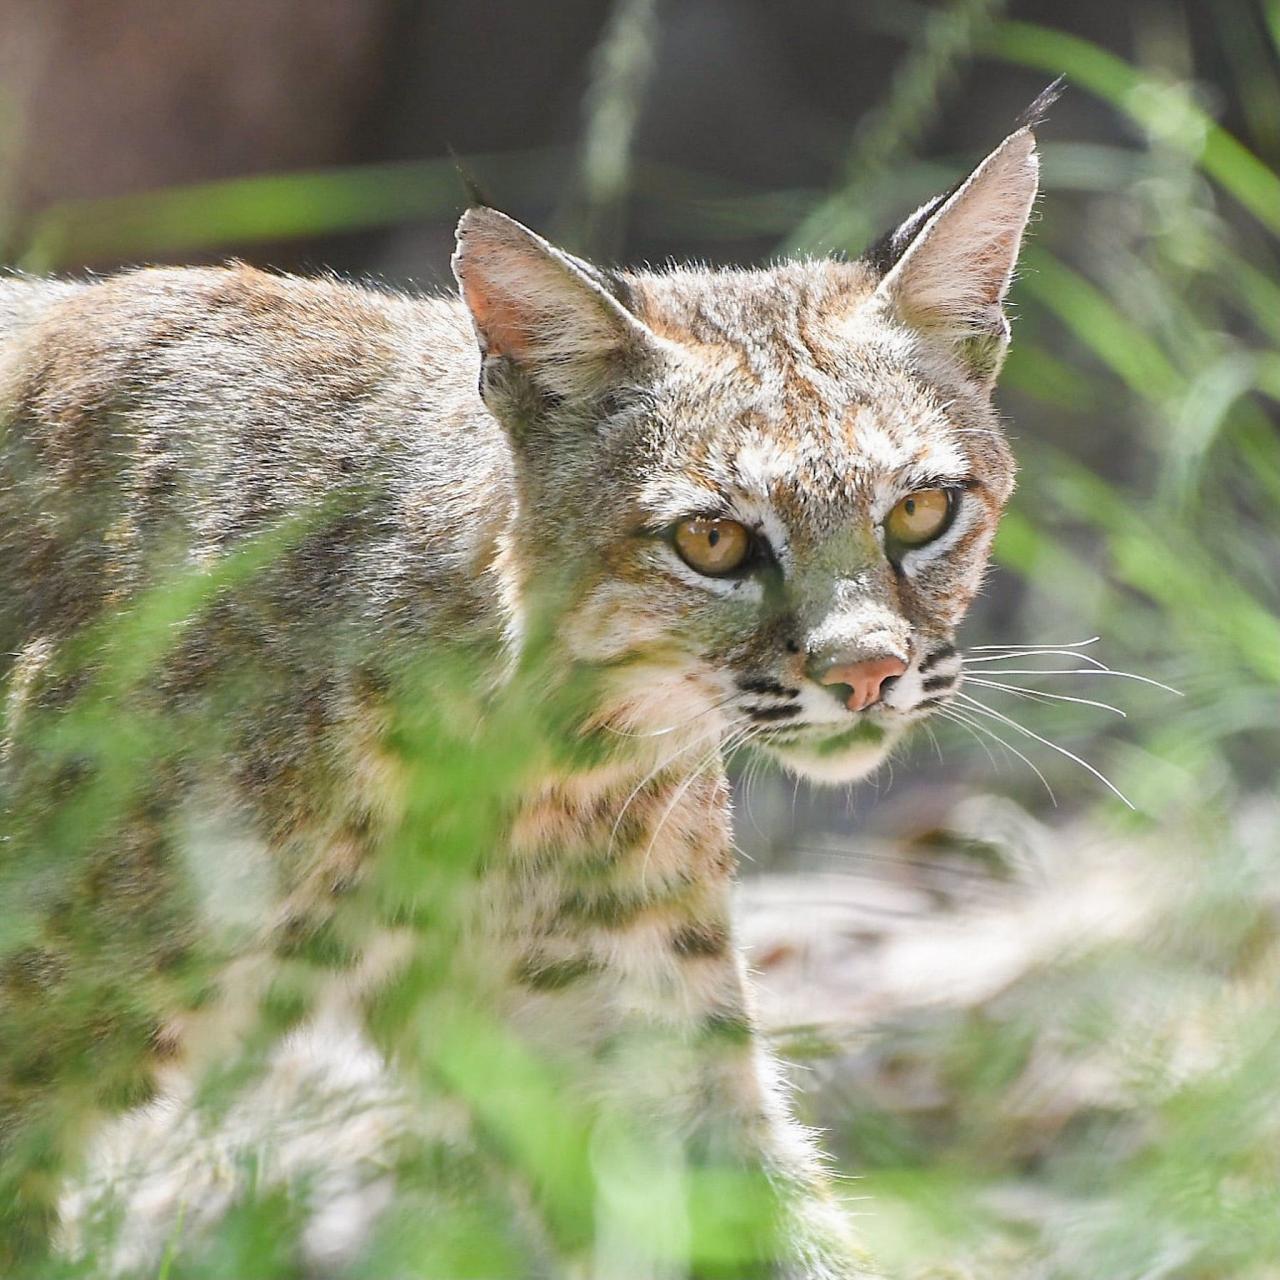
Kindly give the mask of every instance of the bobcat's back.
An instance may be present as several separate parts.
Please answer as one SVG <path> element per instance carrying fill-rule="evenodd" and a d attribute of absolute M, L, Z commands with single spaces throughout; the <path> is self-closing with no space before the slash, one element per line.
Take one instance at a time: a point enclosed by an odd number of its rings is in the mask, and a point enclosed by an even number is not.
<path fill-rule="evenodd" d="M 40 279 L 32 277 L 11 276 L 0 279 L 0 343 L 7 344 L 20 336 L 22 329 L 37 320 L 50 305 L 80 290 L 84 286 L 75 282 Z"/>
<path fill-rule="evenodd" d="M 63 636 L 110 608 L 126 604 L 163 569 L 212 563 L 247 539 L 345 494 L 344 517 L 290 558 L 288 571 L 272 578 L 282 618 L 379 618 L 412 625 L 420 634 L 498 625 L 484 572 L 495 551 L 484 531 L 496 527 L 509 501 L 505 444 L 474 392 L 476 355 L 468 324 L 455 302 L 407 297 L 329 280 L 306 281 L 235 266 L 215 269 L 146 270 L 94 283 L 39 282 L 13 278 L 0 282 L 0 511 L 0 652 L 13 655 L 40 637 Z"/>

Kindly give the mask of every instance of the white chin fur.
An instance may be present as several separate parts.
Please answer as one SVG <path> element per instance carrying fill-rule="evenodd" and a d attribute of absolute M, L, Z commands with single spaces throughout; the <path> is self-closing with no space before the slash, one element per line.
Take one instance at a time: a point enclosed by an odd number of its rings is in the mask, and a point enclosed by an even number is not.
<path fill-rule="evenodd" d="M 765 749 L 792 773 L 807 780 L 832 785 L 853 782 L 870 774 L 887 756 L 900 733 L 885 730 L 877 741 L 854 741 L 842 746 L 831 740 L 782 746 L 769 745 Z"/>

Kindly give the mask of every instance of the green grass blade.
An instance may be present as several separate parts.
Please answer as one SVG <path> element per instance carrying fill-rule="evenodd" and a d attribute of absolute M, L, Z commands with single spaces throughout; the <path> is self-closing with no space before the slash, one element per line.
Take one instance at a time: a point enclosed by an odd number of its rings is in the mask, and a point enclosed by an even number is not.
<path fill-rule="evenodd" d="M 1197 154 L 1202 169 L 1272 231 L 1280 233 L 1280 177 L 1230 133 L 1215 123 L 1180 90 L 1162 83 L 1110 52 L 1078 36 L 1029 23 L 1010 21 L 1001 23 L 985 38 L 984 47 L 993 56 L 1053 74 L 1066 74 L 1069 81 L 1101 97 L 1158 136 L 1176 142 Z"/>
<path fill-rule="evenodd" d="M 50 207 L 36 218 L 18 255 L 19 266 L 33 272 L 53 271 L 96 260 L 143 258 L 164 254 L 214 249 L 228 244 L 288 239 L 384 226 L 445 214 L 461 208 L 465 201 L 452 158 L 227 179 L 118 197 L 68 202 Z M 546 181 L 555 164 L 554 152 L 524 152 L 478 158 L 476 163 L 501 173 L 506 184 L 523 188 Z"/>

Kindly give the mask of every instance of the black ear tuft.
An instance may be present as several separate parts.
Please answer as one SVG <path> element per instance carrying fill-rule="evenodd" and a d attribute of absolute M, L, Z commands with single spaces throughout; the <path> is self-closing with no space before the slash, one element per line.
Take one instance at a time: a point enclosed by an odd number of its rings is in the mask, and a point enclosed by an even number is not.
<path fill-rule="evenodd" d="M 864 252 L 862 257 L 882 278 L 898 262 L 930 219 L 961 188 L 962 182 L 925 203 L 897 227 L 883 235 Z M 1059 76 L 1039 94 L 1015 121 L 1014 132 L 1023 129 L 1035 130 L 1046 120 L 1048 113 L 1066 89 L 1066 76 Z"/>
<path fill-rule="evenodd" d="M 474 175 L 467 167 L 453 147 L 451 143 L 446 142 L 445 146 L 466 196 L 468 208 L 495 208 L 494 203 L 479 184 Z"/>
<path fill-rule="evenodd" d="M 1034 130 L 1044 123 L 1050 110 L 1061 97 L 1066 88 L 1066 75 L 1060 75 L 1040 93 L 1018 118 L 1015 128 L 1029 128 Z"/>
<path fill-rule="evenodd" d="M 889 240 L 884 255 L 899 254 L 874 291 L 873 303 L 925 338 L 954 353 L 974 378 L 988 387 L 994 380 L 1008 342 L 1009 325 L 1003 306 L 1037 190 L 1039 166 L 1034 133 L 1025 125 L 1010 135 L 978 165 L 952 195 L 918 209 Z"/>

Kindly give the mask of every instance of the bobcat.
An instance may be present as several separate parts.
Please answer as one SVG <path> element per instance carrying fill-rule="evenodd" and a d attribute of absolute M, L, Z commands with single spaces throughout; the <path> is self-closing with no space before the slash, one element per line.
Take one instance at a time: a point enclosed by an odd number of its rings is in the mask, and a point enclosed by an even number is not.
<path fill-rule="evenodd" d="M 1015 470 L 990 399 L 1010 332 L 1002 307 L 1038 186 L 1033 121 L 1010 135 L 955 190 L 926 204 L 859 261 L 796 260 L 759 270 L 607 271 L 588 266 L 488 206 L 462 215 L 453 264 L 461 297 L 425 297 L 248 269 L 147 269 L 89 282 L 1 282 L 0 652 L 7 656 L 0 915 L 0 1273 L 46 1275 L 61 1185 L 95 1119 L 215 1078 L 243 1087 L 285 1032 L 340 1008 L 427 1115 L 416 1149 L 423 1221 L 444 1221 L 449 1204 L 493 1238 L 474 1274 L 869 1276 L 809 1135 L 792 1120 L 774 1061 L 758 1033 L 729 910 L 734 868 L 724 753 L 748 741 L 802 776 L 840 783 L 863 776 L 959 685 L 954 632 L 978 586 Z M 462 1275 L 425 1226 L 421 1257 L 361 1264 L 353 1274 Z M 503 1091 L 515 1079 L 552 1109 L 525 1146 Z"/>

